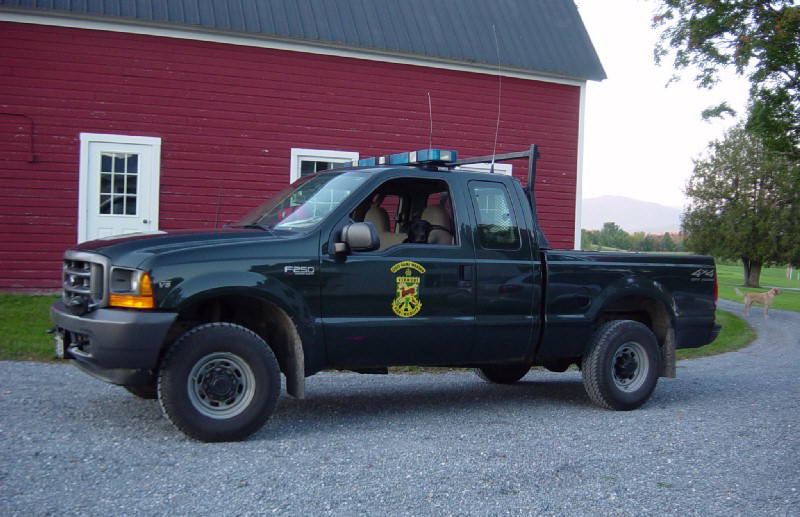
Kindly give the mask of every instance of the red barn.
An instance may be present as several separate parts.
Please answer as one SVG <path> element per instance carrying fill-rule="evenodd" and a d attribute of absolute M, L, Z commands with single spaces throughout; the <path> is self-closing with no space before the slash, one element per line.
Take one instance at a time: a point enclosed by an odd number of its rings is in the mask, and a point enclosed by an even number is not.
<path fill-rule="evenodd" d="M 0 0 L 0 260 L 0 290 L 34 291 L 59 288 L 62 250 L 80 241 L 127 232 L 211 227 L 235 219 L 298 177 L 342 161 L 428 147 L 431 122 L 434 147 L 456 149 L 462 157 L 492 154 L 499 108 L 498 153 L 524 150 L 533 142 L 542 148 L 536 196 L 543 227 L 553 247 L 571 247 L 578 242 L 583 109 L 586 80 L 602 80 L 605 75 L 572 0 L 368 0 L 170 0 L 155 2 L 147 0 Z M 501 168 L 525 181 L 526 167 L 521 163 Z"/>

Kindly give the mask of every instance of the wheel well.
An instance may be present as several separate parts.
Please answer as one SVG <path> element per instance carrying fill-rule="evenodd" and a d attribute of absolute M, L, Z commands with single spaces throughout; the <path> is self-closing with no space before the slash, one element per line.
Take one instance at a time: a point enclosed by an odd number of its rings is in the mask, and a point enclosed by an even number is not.
<path fill-rule="evenodd" d="M 644 296 L 630 296 L 616 301 L 603 309 L 598 316 L 595 323 L 597 329 L 608 321 L 625 319 L 637 321 L 648 327 L 656 337 L 661 353 L 661 367 L 660 376 L 674 378 L 676 374 L 676 353 L 675 332 L 672 326 L 670 315 L 663 303 L 655 299 Z"/>
<path fill-rule="evenodd" d="M 180 312 L 175 322 L 167 335 L 165 343 L 171 343 L 185 332 L 201 324 L 216 322 L 229 322 L 245 327 L 259 335 L 269 345 L 276 357 L 281 371 L 287 377 L 287 392 L 302 399 L 305 374 L 303 347 L 295 325 L 286 312 L 276 305 L 260 298 L 236 295 L 226 295 L 203 300 L 185 307 Z"/>
<path fill-rule="evenodd" d="M 637 321 L 648 327 L 655 335 L 660 346 L 664 344 L 671 328 L 671 321 L 668 311 L 662 302 L 644 296 L 631 296 L 620 299 L 605 307 L 599 314 L 596 320 L 596 329 L 608 321 L 625 319 Z"/>

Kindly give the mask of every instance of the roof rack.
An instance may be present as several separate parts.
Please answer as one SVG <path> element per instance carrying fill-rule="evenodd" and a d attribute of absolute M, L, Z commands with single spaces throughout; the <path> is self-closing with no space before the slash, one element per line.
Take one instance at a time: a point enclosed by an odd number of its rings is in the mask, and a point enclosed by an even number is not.
<path fill-rule="evenodd" d="M 528 181 L 526 187 L 526 191 L 529 197 L 532 208 L 535 208 L 534 193 L 535 181 L 537 165 L 537 161 L 540 156 L 537 144 L 532 144 L 527 151 L 507 153 L 496 155 L 489 155 L 452 161 L 444 164 L 444 166 L 450 168 L 462 165 L 491 162 L 492 166 L 489 173 L 493 172 L 493 167 L 495 162 L 527 158 L 528 160 Z"/>

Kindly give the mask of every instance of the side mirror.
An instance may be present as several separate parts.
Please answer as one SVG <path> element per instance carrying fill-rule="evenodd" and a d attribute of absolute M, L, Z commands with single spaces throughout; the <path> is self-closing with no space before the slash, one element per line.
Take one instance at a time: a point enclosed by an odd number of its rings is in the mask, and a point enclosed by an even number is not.
<path fill-rule="evenodd" d="M 334 250 L 338 253 L 346 252 L 348 249 L 354 251 L 372 251 L 377 250 L 380 246 L 380 239 L 376 229 L 372 223 L 368 222 L 360 222 L 350 224 L 344 227 L 341 232 L 341 242 L 337 242 Z"/>

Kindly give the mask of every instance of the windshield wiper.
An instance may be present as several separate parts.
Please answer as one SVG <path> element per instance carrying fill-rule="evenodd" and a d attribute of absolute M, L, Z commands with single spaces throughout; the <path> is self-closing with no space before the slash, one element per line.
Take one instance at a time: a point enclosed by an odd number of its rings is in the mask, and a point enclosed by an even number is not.
<path fill-rule="evenodd" d="M 233 228 L 254 229 L 258 229 L 266 231 L 272 232 L 272 227 L 259 224 L 253 223 L 251 224 L 236 225 L 232 225 Z"/>

